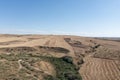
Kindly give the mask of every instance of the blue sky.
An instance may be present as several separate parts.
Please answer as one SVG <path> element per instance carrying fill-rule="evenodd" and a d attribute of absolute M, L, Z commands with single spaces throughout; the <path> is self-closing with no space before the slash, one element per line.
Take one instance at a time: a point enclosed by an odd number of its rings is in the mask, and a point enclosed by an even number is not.
<path fill-rule="evenodd" d="M 104 36 L 111 37 L 120 37 L 120 0 L 0 0 L 0 33 L 5 34 L 67 34 L 71 35 L 88 36 L 100 36 L 106 37 Z"/>

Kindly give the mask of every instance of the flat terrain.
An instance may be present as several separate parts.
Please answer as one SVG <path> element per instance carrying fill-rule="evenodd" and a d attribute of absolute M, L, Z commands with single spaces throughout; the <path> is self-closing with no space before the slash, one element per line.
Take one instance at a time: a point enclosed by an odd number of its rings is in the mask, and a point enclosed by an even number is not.
<path fill-rule="evenodd" d="M 0 37 L 0 80 L 54 80 L 52 79 L 46 79 L 46 77 L 51 76 L 57 80 L 63 80 L 59 77 L 65 78 L 65 80 L 81 80 L 81 79 L 75 76 L 74 78 L 73 74 L 78 76 L 77 72 L 79 72 L 79 76 L 81 76 L 83 80 L 120 80 L 120 42 L 118 41 L 105 40 L 92 38 L 83 37 L 75 36 L 55 35 L 15 35 L 1 34 Z M 63 66 L 64 65 L 63 67 L 67 66 L 65 69 L 71 67 L 71 70 L 66 70 L 67 72 L 63 76 L 57 73 L 60 70 L 65 72 L 64 68 L 60 67 L 63 62 Z M 71 77 L 68 73 L 72 75 L 72 79 Z M 67 56 L 67 59 L 63 58 Z M 74 73 L 70 73 L 69 71 L 73 72 Z M 71 62 L 71 57 L 73 61 Z M 59 62 L 55 62 L 56 61 L 57 61 Z"/>

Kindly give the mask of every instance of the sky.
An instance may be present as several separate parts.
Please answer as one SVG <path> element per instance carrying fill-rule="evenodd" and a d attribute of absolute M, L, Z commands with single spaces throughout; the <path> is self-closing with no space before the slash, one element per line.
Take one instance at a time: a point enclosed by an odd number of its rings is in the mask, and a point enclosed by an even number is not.
<path fill-rule="evenodd" d="M 120 0 L 0 0 L 0 34 L 45 34 L 64 35 L 76 35 L 81 36 L 100 37 L 120 37 Z"/>

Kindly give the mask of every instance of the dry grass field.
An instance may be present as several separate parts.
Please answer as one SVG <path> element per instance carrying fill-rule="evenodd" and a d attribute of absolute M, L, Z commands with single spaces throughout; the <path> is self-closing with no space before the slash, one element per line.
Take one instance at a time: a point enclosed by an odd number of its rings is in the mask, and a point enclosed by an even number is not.
<path fill-rule="evenodd" d="M 83 80 L 120 80 L 120 42 L 116 41 L 106 40 L 91 38 L 75 36 L 55 35 L 15 35 L 1 34 L 0 37 L 0 80 L 82 80 L 78 77 L 82 77 L 82 79 Z M 62 71 L 66 71 L 63 75 Z"/>

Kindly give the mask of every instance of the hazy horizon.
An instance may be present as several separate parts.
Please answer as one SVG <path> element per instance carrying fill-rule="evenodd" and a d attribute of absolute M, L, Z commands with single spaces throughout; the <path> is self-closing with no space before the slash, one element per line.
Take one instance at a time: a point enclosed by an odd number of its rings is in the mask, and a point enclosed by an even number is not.
<path fill-rule="evenodd" d="M 75 35 L 80 36 L 99 37 L 120 37 L 120 1 L 118 0 L 1 0 L 0 3 L 0 34 L 38 34 L 65 35 Z"/>

